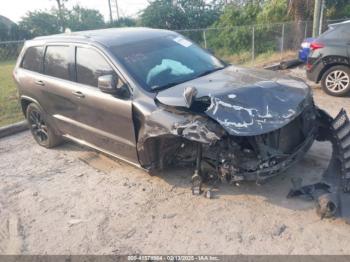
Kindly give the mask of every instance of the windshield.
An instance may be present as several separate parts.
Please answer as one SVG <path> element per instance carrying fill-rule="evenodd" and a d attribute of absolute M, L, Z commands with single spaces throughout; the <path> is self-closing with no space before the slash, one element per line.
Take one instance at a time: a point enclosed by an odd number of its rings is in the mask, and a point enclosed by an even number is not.
<path fill-rule="evenodd" d="M 142 86 L 148 91 L 153 91 L 167 88 L 190 80 L 221 69 L 225 66 L 222 62 L 209 53 L 205 51 L 182 36 L 176 34 L 120 45 L 112 46 L 111 51 L 115 56 L 138 82 Z"/>

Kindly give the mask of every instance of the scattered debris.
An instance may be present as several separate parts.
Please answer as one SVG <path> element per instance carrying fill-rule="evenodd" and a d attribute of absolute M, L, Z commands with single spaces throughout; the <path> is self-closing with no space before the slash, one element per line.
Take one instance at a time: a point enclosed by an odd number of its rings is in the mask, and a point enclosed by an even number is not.
<path fill-rule="evenodd" d="M 300 179 L 298 182 L 294 181 L 292 190 L 289 192 L 288 197 L 305 196 L 316 201 L 316 211 L 321 218 L 328 218 L 337 216 L 342 217 L 347 221 L 350 222 L 350 141 L 350 121 L 344 110 L 341 110 L 337 117 L 333 119 L 323 111 L 320 120 L 323 124 L 320 130 L 319 135 L 317 139 L 321 141 L 329 141 L 332 143 L 333 151 L 329 165 L 323 175 L 322 181 L 309 185 L 301 186 L 302 182 Z"/>
<path fill-rule="evenodd" d="M 213 198 L 212 197 L 212 191 L 211 190 L 207 190 L 205 193 L 205 197 L 209 199 Z"/>
<path fill-rule="evenodd" d="M 283 224 L 280 226 L 276 227 L 273 233 L 273 236 L 278 236 L 282 235 L 282 234 L 287 228 L 288 227 L 284 224 Z"/>
<path fill-rule="evenodd" d="M 68 223 L 70 227 L 74 225 L 80 224 L 80 223 L 84 221 L 80 219 L 71 219 L 71 221 L 70 219 Z"/>
<path fill-rule="evenodd" d="M 287 60 L 272 64 L 272 65 L 265 66 L 264 69 L 275 71 L 279 70 L 283 70 L 290 69 L 294 68 L 303 64 L 304 62 L 298 59 L 290 59 L 292 60 Z"/>

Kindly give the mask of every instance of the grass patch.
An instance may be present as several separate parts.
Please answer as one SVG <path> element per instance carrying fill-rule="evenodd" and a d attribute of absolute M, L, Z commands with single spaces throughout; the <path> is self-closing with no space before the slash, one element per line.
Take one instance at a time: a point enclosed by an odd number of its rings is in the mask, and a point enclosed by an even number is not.
<path fill-rule="evenodd" d="M 253 62 L 251 52 L 242 52 L 238 54 L 228 55 L 224 55 L 220 56 L 223 60 L 233 64 L 240 65 L 242 65 L 250 67 L 259 67 L 259 68 L 276 63 L 281 61 L 290 59 L 297 58 L 297 54 L 296 51 L 292 51 L 278 52 L 270 51 L 272 52 L 268 52 L 256 55 Z"/>
<path fill-rule="evenodd" d="M 20 121 L 24 118 L 19 105 L 17 91 L 14 81 L 12 77 L 12 71 L 15 65 L 15 61 L 8 61 L 4 62 L 0 62 L 0 127 Z"/>
<path fill-rule="evenodd" d="M 286 60 L 294 59 L 298 58 L 298 55 L 296 51 L 295 51 L 289 50 L 291 51 L 279 52 L 268 52 L 257 55 L 254 61 L 250 61 L 244 64 L 247 66 L 251 66 L 258 67 L 260 68 L 263 67 L 276 63 Z"/>

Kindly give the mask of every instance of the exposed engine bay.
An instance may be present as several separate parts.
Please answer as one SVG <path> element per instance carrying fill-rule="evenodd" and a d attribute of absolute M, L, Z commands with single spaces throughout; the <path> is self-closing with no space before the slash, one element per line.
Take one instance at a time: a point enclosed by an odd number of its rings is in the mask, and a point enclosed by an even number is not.
<path fill-rule="evenodd" d="M 242 87 L 228 88 L 228 83 L 220 80 L 223 76 L 217 76 L 218 85 L 215 90 L 207 85 L 212 85 L 216 78 L 197 80 L 192 85 L 179 85 L 161 92 L 156 96 L 157 109 L 143 119 L 138 139 L 139 160 L 143 166 L 150 170 L 155 170 L 173 166 L 185 166 L 194 168 L 192 179 L 192 192 L 196 195 L 202 194 L 202 182 L 214 184 L 218 181 L 236 184 L 242 181 L 254 181 L 259 184 L 287 169 L 303 157 L 315 141 L 330 141 L 333 146 L 333 155 L 329 166 L 324 175 L 324 180 L 315 185 L 303 186 L 301 181 L 293 181 L 293 187 L 288 197 L 306 196 L 317 201 L 318 212 L 322 218 L 339 214 L 340 207 L 338 194 L 349 191 L 350 183 L 350 122 L 344 110 L 334 119 L 314 105 L 310 88 L 299 80 L 291 78 L 256 82 L 259 71 L 255 72 L 253 79 L 245 74 L 244 69 L 230 69 L 220 73 L 231 76 L 230 70 L 246 84 Z M 204 194 L 210 197 L 210 191 Z M 200 83 L 202 88 L 196 88 Z"/>
<path fill-rule="evenodd" d="M 221 139 L 212 144 L 190 143 L 183 142 L 180 147 L 175 149 L 168 157 L 165 154 L 166 165 L 175 165 L 181 163 L 194 163 L 196 158 L 197 147 L 200 147 L 201 153 L 201 161 L 205 167 L 203 167 L 206 173 L 216 173 L 219 179 L 231 183 L 246 180 L 262 181 L 287 168 L 306 152 L 310 147 L 315 138 L 317 131 L 317 125 L 315 125 L 315 119 L 310 118 L 311 112 L 306 111 L 286 126 L 274 131 L 262 135 L 242 137 L 227 135 L 221 137 Z"/>

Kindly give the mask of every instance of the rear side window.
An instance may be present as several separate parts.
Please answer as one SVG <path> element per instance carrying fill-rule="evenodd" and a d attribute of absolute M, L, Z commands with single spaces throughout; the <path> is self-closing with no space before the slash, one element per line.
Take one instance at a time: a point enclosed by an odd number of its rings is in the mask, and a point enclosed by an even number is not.
<path fill-rule="evenodd" d="M 63 79 L 69 80 L 69 69 L 70 51 L 70 47 L 68 46 L 48 46 L 46 50 L 45 58 L 44 63 L 44 73 L 51 76 Z"/>
<path fill-rule="evenodd" d="M 113 70 L 102 55 L 101 55 L 96 51 L 92 49 L 81 47 L 77 47 L 76 52 L 76 64 L 77 82 L 83 84 L 95 87 L 99 86 L 98 85 L 98 77 L 110 74 L 114 74 Z"/>
<path fill-rule="evenodd" d="M 350 38 L 350 26 L 347 26 L 342 25 L 338 26 L 334 27 L 336 28 L 331 28 L 325 32 L 325 33 L 320 36 L 320 39 L 331 40 L 337 40 L 341 41 L 342 39 L 349 40 Z"/>
<path fill-rule="evenodd" d="M 44 47 L 42 46 L 33 46 L 35 47 L 30 47 L 26 50 L 22 63 L 22 68 L 32 71 L 37 72 L 42 72 L 42 68 L 43 54 Z"/>

